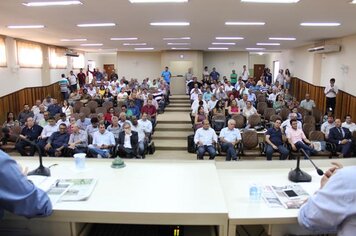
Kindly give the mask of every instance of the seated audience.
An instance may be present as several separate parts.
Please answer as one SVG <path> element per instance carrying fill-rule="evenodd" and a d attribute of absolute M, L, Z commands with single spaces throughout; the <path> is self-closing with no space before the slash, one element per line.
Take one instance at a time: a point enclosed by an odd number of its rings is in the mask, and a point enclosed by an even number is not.
<path fill-rule="evenodd" d="M 136 117 L 133 117 L 132 120 L 132 125 L 131 130 L 137 132 L 138 134 L 138 153 L 137 158 L 145 158 L 145 148 L 147 145 L 147 141 L 145 131 L 143 127 L 138 121 Z"/>
<path fill-rule="evenodd" d="M 91 123 L 91 119 L 86 117 L 84 113 L 79 113 L 79 118 L 76 122 L 76 123 L 80 129 L 85 131 L 88 125 L 89 126 Z"/>
<path fill-rule="evenodd" d="M 87 126 L 86 130 L 85 130 L 88 136 L 88 137 L 93 138 L 94 133 L 98 131 L 99 129 L 99 119 L 96 117 L 92 117 L 91 120 L 91 124 Z"/>
<path fill-rule="evenodd" d="M 310 95 L 311 94 L 307 93 L 306 92 L 305 99 L 301 101 L 300 106 L 300 107 L 305 109 L 306 110 L 310 112 L 312 111 L 312 109 L 316 107 L 314 100 L 310 99 Z"/>
<path fill-rule="evenodd" d="M 346 157 L 350 157 L 352 148 L 352 136 L 350 130 L 341 126 L 341 120 L 336 118 L 335 122 L 335 126 L 329 130 L 328 141 L 335 144 L 337 147 L 337 151 L 340 151 L 341 153 L 338 158 Z"/>
<path fill-rule="evenodd" d="M 225 107 L 222 101 L 220 100 L 218 100 L 214 109 L 213 108 L 212 116 L 221 115 L 225 116 Z"/>
<path fill-rule="evenodd" d="M 69 104 L 67 100 L 64 100 L 62 106 L 62 111 L 59 113 L 65 113 L 67 117 L 71 116 L 73 113 L 73 107 Z"/>
<path fill-rule="evenodd" d="M 219 138 L 220 143 L 222 151 L 226 152 L 226 161 L 237 161 L 237 159 L 236 144 L 240 142 L 241 138 L 240 132 L 239 130 L 235 128 L 236 123 L 235 120 L 231 119 L 228 122 L 228 127 L 223 128 L 220 133 Z"/>
<path fill-rule="evenodd" d="M 265 134 L 265 139 L 266 145 L 265 149 L 266 155 L 268 161 L 272 160 L 272 158 L 273 152 L 277 151 L 281 154 L 280 159 L 281 160 L 286 160 L 289 154 L 289 150 L 282 144 L 284 144 L 283 137 L 283 133 L 281 128 L 282 120 L 277 118 L 273 124 L 273 127 L 269 128 Z"/>
<path fill-rule="evenodd" d="M 196 116 L 195 114 L 194 125 L 194 130 L 196 130 L 202 127 L 203 127 L 203 123 L 207 118 L 207 116 L 204 110 L 204 107 L 203 106 L 199 106 L 198 109 Z"/>
<path fill-rule="evenodd" d="M 327 121 L 322 124 L 321 127 L 321 131 L 325 134 L 325 138 L 328 139 L 329 132 L 331 128 L 335 127 L 335 124 L 333 115 L 332 115 L 328 116 L 328 117 Z"/>
<path fill-rule="evenodd" d="M 48 137 L 47 143 L 44 147 L 44 149 L 47 153 L 49 156 L 54 157 L 54 156 L 57 157 L 62 156 L 64 148 L 67 146 L 69 139 L 69 135 L 67 132 L 67 127 L 63 122 L 59 127 L 59 131 L 54 132 L 49 138 Z"/>
<path fill-rule="evenodd" d="M 60 118 L 57 122 L 56 125 L 59 127 L 60 124 L 62 123 L 66 124 L 67 127 L 67 129 L 70 124 L 69 119 L 67 119 L 67 117 L 65 113 L 60 113 L 59 119 Z"/>
<path fill-rule="evenodd" d="M 121 133 L 121 128 L 119 124 L 119 118 L 116 116 L 112 116 L 111 124 L 107 127 L 107 130 L 112 133 L 114 134 L 115 140 L 118 140 L 119 136 L 120 131 Z"/>
<path fill-rule="evenodd" d="M 138 133 L 135 131 L 131 130 L 131 123 L 125 122 L 122 127 L 123 127 L 123 131 L 119 133 L 119 139 L 117 148 L 118 150 L 118 156 L 122 157 L 131 158 L 137 158 L 138 152 Z"/>
<path fill-rule="evenodd" d="M 243 109 L 242 115 L 248 120 L 248 119 L 251 115 L 258 114 L 256 108 L 254 107 L 253 106 L 251 101 L 247 101 L 246 104 L 246 108 Z"/>
<path fill-rule="evenodd" d="M 56 114 L 61 113 L 62 113 L 62 107 L 58 105 L 57 100 L 58 99 L 53 99 L 53 100 L 52 104 L 47 107 L 47 111 L 51 114 L 50 115 L 54 117 Z"/>
<path fill-rule="evenodd" d="M 236 100 L 234 100 L 230 103 L 232 104 L 228 107 L 228 115 L 231 117 L 235 115 L 236 115 L 240 114 L 240 110 L 237 104 Z"/>
<path fill-rule="evenodd" d="M 30 144 L 27 140 L 31 141 L 36 142 L 38 138 L 41 134 L 43 128 L 40 126 L 35 124 L 33 118 L 29 116 L 26 120 L 26 124 L 24 128 L 22 130 L 20 135 L 19 136 L 20 140 L 16 143 L 16 149 L 21 155 L 22 156 L 33 156 L 36 150 L 34 146 Z M 30 147 L 30 151 L 28 154 L 25 149 L 26 147 Z"/>
<path fill-rule="evenodd" d="M 342 127 L 347 128 L 349 129 L 351 133 L 355 131 L 356 131 L 356 124 L 352 122 L 352 120 L 351 115 L 346 115 L 345 118 L 345 122 L 342 123 Z"/>
<path fill-rule="evenodd" d="M 41 100 L 37 99 L 34 106 L 31 108 L 31 110 L 34 114 L 35 115 L 40 112 L 40 105 L 42 105 L 42 104 Z"/>
<path fill-rule="evenodd" d="M 115 139 L 113 134 L 105 129 L 105 124 L 101 123 L 99 125 L 99 130 L 94 133 L 93 138 L 93 142 L 88 147 L 89 152 L 94 156 L 96 156 L 99 158 L 110 158 L 111 154 L 111 148 L 115 146 Z"/>
<path fill-rule="evenodd" d="M 281 109 L 286 107 L 286 104 L 284 100 L 282 95 L 280 93 L 278 96 L 277 94 L 276 101 L 273 102 L 273 108 L 275 109 L 276 113 L 279 113 Z"/>
<path fill-rule="evenodd" d="M 146 113 L 150 118 L 150 122 L 151 120 L 152 125 L 154 125 L 156 124 L 157 110 L 155 106 L 153 104 L 153 100 L 149 98 L 147 100 L 147 104 L 143 106 L 141 110 L 141 114 Z"/>
<path fill-rule="evenodd" d="M 39 124 L 40 121 L 44 119 L 44 115 L 46 111 L 46 109 L 44 105 L 42 104 L 40 104 L 38 109 L 39 109 L 37 113 L 34 116 L 34 120 L 36 124 Z M 49 115 L 49 114 L 47 111 L 47 115 Z M 49 116 L 46 118 L 48 119 Z"/>
<path fill-rule="evenodd" d="M 208 120 L 204 120 L 203 127 L 198 129 L 195 134 L 194 138 L 194 142 L 197 146 L 197 158 L 202 160 L 205 152 L 208 152 L 210 157 L 209 159 L 212 160 L 215 158 L 216 152 L 215 144 L 217 143 L 217 136 L 214 130 L 211 128 Z"/>
<path fill-rule="evenodd" d="M 34 117 L 34 113 L 30 110 L 30 108 L 28 104 L 25 104 L 24 107 L 23 111 L 20 112 L 18 116 L 18 119 L 17 119 L 20 123 L 21 126 L 25 125 L 25 123 L 28 117 Z"/>
<path fill-rule="evenodd" d="M 72 133 L 71 133 L 69 138 L 68 145 L 65 150 L 64 153 L 66 154 L 63 156 L 67 156 L 72 157 L 74 154 L 79 153 L 85 153 L 87 152 L 88 142 L 88 136 L 86 132 L 80 129 L 79 129 L 78 125 L 74 123 L 72 126 Z"/>

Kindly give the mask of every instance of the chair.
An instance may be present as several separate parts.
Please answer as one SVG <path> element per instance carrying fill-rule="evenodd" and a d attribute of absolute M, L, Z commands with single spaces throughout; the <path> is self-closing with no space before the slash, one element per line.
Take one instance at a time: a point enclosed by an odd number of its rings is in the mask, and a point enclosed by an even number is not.
<path fill-rule="evenodd" d="M 226 117 L 223 115 L 214 115 L 212 118 L 212 127 L 216 132 L 220 132 L 225 126 L 226 128 Z"/>
<path fill-rule="evenodd" d="M 73 109 L 73 113 L 79 113 L 82 106 L 83 108 L 84 104 L 82 102 L 78 101 L 75 101 L 77 102 L 74 102 Z"/>
<path fill-rule="evenodd" d="M 258 113 L 263 115 L 265 110 L 265 108 L 266 110 L 268 106 L 266 102 L 258 102 L 257 105 L 257 111 Z"/>
<path fill-rule="evenodd" d="M 271 120 L 271 116 L 276 114 L 276 112 L 274 108 L 266 108 L 264 111 L 263 116 L 264 120 L 268 122 Z"/>
<path fill-rule="evenodd" d="M 112 101 L 105 101 L 102 105 L 102 107 L 105 107 L 107 109 L 111 107 L 113 107 L 113 105 L 114 105 Z"/>
<path fill-rule="evenodd" d="M 269 122 L 264 124 L 266 125 L 265 126 L 268 128 L 272 127 L 274 122 L 278 119 L 282 119 L 280 115 L 274 114 L 276 115 L 272 115 L 270 118 Z"/>
<path fill-rule="evenodd" d="M 261 151 L 259 147 L 259 143 L 258 136 L 257 132 L 254 130 L 244 130 L 243 134 L 242 132 L 241 150 L 241 155 L 246 156 L 261 156 Z"/>
<path fill-rule="evenodd" d="M 315 124 L 317 129 L 320 129 L 322 123 L 323 117 L 323 113 L 317 108 L 313 108 L 312 111 L 312 115 L 314 116 L 315 120 Z"/>
<path fill-rule="evenodd" d="M 261 116 L 257 114 L 255 114 L 251 115 L 248 119 L 248 124 L 249 124 L 251 128 L 253 128 L 259 125 L 261 125 Z"/>
<path fill-rule="evenodd" d="M 107 113 L 107 109 L 104 107 L 98 107 L 95 109 L 95 113 L 98 114 L 100 113 L 105 114 Z"/>
<path fill-rule="evenodd" d="M 257 95 L 256 93 L 257 98 L 257 102 L 259 103 L 262 102 L 266 102 L 266 98 L 265 94 L 259 94 Z"/>
<path fill-rule="evenodd" d="M 331 147 L 330 143 L 326 142 L 326 139 L 325 141 L 325 136 L 323 132 L 313 130 L 315 131 L 311 131 L 309 135 L 309 140 L 313 142 L 325 142 L 327 143 L 326 144 L 326 149 L 321 151 L 318 151 L 317 156 L 326 156 L 330 158 L 331 160 L 333 153 L 332 149 L 331 151 Z"/>
<path fill-rule="evenodd" d="M 282 108 L 279 114 L 281 116 L 282 120 L 283 121 L 287 120 L 291 111 L 289 110 L 291 109 L 286 108 Z"/>
<path fill-rule="evenodd" d="M 95 101 L 90 101 L 87 103 L 87 107 L 90 108 L 91 112 L 91 113 L 95 113 L 97 111 L 95 110 L 98 106 L 98 103 Z"/>
<path fill-rule="evenodd" d="M 315 125 L 311 123 L 304 123 L 302 129 L 303 127 L 303 131 L 306 137 L 309 139 L 309 136 L 310 132 L 315 131 Z"/>
<path fill-rule="evenodd" d="M 4 151 L 4 152 L 8 152 L 15 151 L 16 149 L 15 145 L 18 140 L 18 136 L 21 132 L 21 130 L 22 130 L 20 126 L 15 126 L 11 129 L 12 133 L 8 139 L 6 144 L 3 145 L 2 143 L 2 139 L 3 139 L 5 135 L 2 130 L 1 128 L 0 130 L 0 149 Z"/>
<path fill-rule="evenodd" d="M 83 107 L 80 109 L 80 113 L 84 113 L 87 118 L 91 113 L 91 111 L 89 107 Z"/>
<path fill-rule="evenodd" d="M 234 119 L 236 123 L 235 128 L 241 129 L 245 127 L 245 117 L 243 115 L 239 114 L 238 115 L 234 115 L 230 118 L 233 119 Z"/>
<path fill-rule="evenodd" d="M 306 115 L 303 120 L 304 123 L 309 123 L 314 125 L 315 127 L 316 120 L 315 122 L 315 117 L 311 115 Z"/>
<path fill-rule="evenodd" d="M 56 113 L 54 117 L 56 122 L 60 119 L 60 113 L 57 113 L 57 115 Z"/>
<path fill-rule="evenodd" d="M 119 117 L 119 115 L 121 111 L 121 107 L 114 107 L 114 112 L 115 116 Z"/>

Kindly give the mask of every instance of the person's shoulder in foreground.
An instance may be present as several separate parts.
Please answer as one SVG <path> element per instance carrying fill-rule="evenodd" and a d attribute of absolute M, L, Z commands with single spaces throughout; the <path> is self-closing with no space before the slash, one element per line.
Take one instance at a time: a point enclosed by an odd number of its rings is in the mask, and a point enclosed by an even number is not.
<path fill-rule="evenodd" d="M 20 168 L 16 162 L 4 152 L 0 150 L 0 219 L 2 218 L 5 210 L 13 213 L 17 215 L 24 216 L 28 218 L 49 216 L 52 212 L 52 206 L 51 202 L 46 193 L 39 189 L 30 182 L 25 175 L 21 173 Z"/>
<path fill-rule="evenodd" d="M 300 210 L 298 218 L 299 223 L 311 231 L 323 233 L 333 233 L 337 232 L 339 236 L 344 236 L 355 235 L 356 229 L 356 166 L 352 166 L 343 168 L 341 164 L 333 163 L 335 166 L 331 167 L 324 175 L 321 180 L 321 188 L 314 196 L 310 197 L 304 206 Z"/>

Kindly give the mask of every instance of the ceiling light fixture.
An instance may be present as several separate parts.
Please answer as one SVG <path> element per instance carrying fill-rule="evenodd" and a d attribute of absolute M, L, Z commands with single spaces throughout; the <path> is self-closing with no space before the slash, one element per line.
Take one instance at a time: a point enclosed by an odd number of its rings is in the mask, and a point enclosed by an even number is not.
<path fill-rule="evenodd" d="M 296 3 L 300 1 L 301 0 L 241 0 L 241 2 L 254 3 Z"/>
<path fill-rule="evenodd" d="M 188 0 L 128 0 L 132 3 L 183 3 L 188 2 Z"/>
<path fill-rule="evenodd" d="M 220 42 L 213 42 L 212 45 L 236 45 L 236 43 L 232 42 L 228 43 Z"/>
<path fill-rule="evenodd" d="M 258 43 L 255 45 L 260 46 L 280 46 L 280 43 Z"/>
<path fill-rule="evenodd" d="M 190 50 L 190 48 L 178 48 L 177 48 L 174 47 L 170 49 L 174 50 Z"/>
<path fill-rule="evenodd" d="M 123 46 L 145 46 L 148 44 L 146 43 L 124 43 Z"/>
<path fill-rule="evenodd" d="M 192 38 L 188 37 L 180 37 L 176 38 L 163 38 L 163 40 L 189 40 Z"/>
<path fill-rule="evenodd" d="M 87 44 L 80 44 L 80 46 L 86 47 L 90 47 L 103 46 L 103 44 L 101 43 L 91 43 Z"/>
<path fill-rule="evenodd" d="M 140 50 L 154 50 L 154 48 L 150 47 L 146 48 L 136 48 L 134 49 L 139 51 Z"/>
<path fill-rule="evenodd" d="M 229 48 L 223 47 L 210 47 L 207 49 L 212 50 L 229 50 Z"/>
<path fill-rule="evenodd" d="M 46 26 L 42 25 L 11 25 L 7 26 L 7 28 L 12 29 L 34 29 L 43 28 Z"/>
<path fill-rule="evenodd" d="M 167 45 L 178 45 L 176 46 L 183 45 L 190 45 L 190 43 L 167 43 Z"/>
<path fill-rule="evenodd" d="M 245 26 L 261 26 L 267 24 L 264 22 L 225 22 L 225 25 L 230 25 Z"/>
<path fill-rule="evenodd" d="M 216 40 L 242 40 L 245 38 L 241 37 L 216 37 Z"/>
<path fill-rule="evenodd" d="M 269 37 L 269 40 L 285 41 L 293 41 L 297 39 L 293 37 L 292 37 Z"/>
<path fill-rule="evenodd" d="M 151 22 L 150 25 L 153 26 L 188 26 L 191 24 L 188 22 Z"/>
<path fill-rule="evenodd" d="M 342 24 L 335 22 L 313 22 L 315 23 L 311 22 L 305 22 L 300 24 L 301 26 L 316 27 L 332 27 L 339 26 Z"/>
<path fill-rule="evenodd" d="M 246 50 L 257 51 L 255 50 L 260 51 L 265 50 L 265 48 L 246 48 Z"/>
<path fill-rule="evenodd" d="M 132 38 L 110 38 L 110 40 L 115 41 L 129 41 L 138 40 L 138 38 L 134 37 L 130 37 Z"/>
<path fill-rule="evenodd" d="M 59 41 L 66 42 L 80 42 L 87 41 L 87 39 L 62 39 Z"/>
<path fill-rule="evenodd" d="M 24 5 L 30 7 L 36 7 L 53 6 L 60 6 L 77 5 L 82 5 L 83 3 L 79 1 L 47 1 L 43 2 L 29 2 L 21 3 Z"/>
<path fill-rule="evenodd" d="M 356 0 L 354 0 L 349 3 L 351 4 L 356 4 Z"/>
<path fill-rule="evenodd" d="M 77 24 L 78 27 L 107 27 L 116 26 L 116 24 L 114 23 L 90 23 L 88 24 Z"/>

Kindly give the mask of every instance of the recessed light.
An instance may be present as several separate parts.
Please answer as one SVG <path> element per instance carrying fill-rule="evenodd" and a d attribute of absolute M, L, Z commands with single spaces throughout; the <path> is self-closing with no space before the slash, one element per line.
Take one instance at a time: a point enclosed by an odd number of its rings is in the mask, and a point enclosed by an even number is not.
<path fill-rule="evenodd" d="M 300 1 L 301 0 L 241 0 L 241 2 L 257 3 L 296 3 Z"/>
<path fill-rule="evenodd" d="M 213 42 L 212 45 L 236 45 L 236 43 L 232 42 L 228 43 L 220 42 Z"/>
<path fill-rule="evenodd" d="M 35 7 L 52 6 L 62 6 L 75 5 L 79 5 L 83 4 L 82 2 L 78 1 L 54 1 L 48 2 L 50 1 L 47 1 L 43 2 L 29 2 L 21 3 L 24 5 L 30 7 Z"/>
<path fill-rule="evenodd" d="M 313 22 L 315 23 L 311 22 L 306 22 L 299 24 L 302 26 L 318 27 L 330 27 L 339 26 L 342 24 L 335 22 Z"/>
<path fill-rule="evenodd" d="M 265 22 L 225 22 L 225 25 L 231 25 L 246 26 L 260 26 L 265 25 Z"/>
<path fill-rule="evenodd" d="M 135 48 L 135 50 L 154 50 L 154 48 L 150 47 L 146 48 Z"/>
<path fill-rule="evenodd" d="M 190 43 L 167 43 L 167 45 L 178 45 L 176 46 L 183 45 L 190 45 Z"/>
<path fill-rule="evenodd" d="M 62 39 L 59 41 L 66 42 L 78 42 L 87 41 L 87 39 Z"/>
<path fill-rule="evenodd" d="M 255 45 L 262 46 L 280 46 L 280 43 L 258 43 Z"/>
<path fill-rule="evenodd" d="M 182 48 L 184 47 L 180 48 L 176 48 L 174 47 L 170 49 L 175 50 L 189 50 L 191 48 Z"/>
<path fill-rule="evenodd" d="M 153 26 L 188 26 L 191 24 L 188 22 L 151 22 L 150 25 Z"/>
<path fill-rule="evenodd" d="M 217 40 L 242 40 L 245 38 L 241 37 L 216 37 Z"/>
<path fill-rule="evenodd" d="M 123 46 L 143 46 L 147 45 L 147 43 L 124 43 Z"/>
<path fill-rule="evenodd" d="M 128 0 L 132 3 L 181 3 L 188 2 L 188 0 Z"/>
<path fill-rule="evenodd" d="M 80 46 L 89 47 L 103 46 L 103 44 L 101 43 L 91 43 L 89 44 L 80 44 Z"/>
<path fill-rule="evenodd" d="M 285 41 L 293 41 L 297 39 L 293 37 L 292 37 L 270 37 L 269 40 Z"/>
<path fill-rule="evenodd" d="M 78 27 L 107 27 L 116 26 L 116 24 L 114 23 L 91 23 L 89 24 L 77 24 Z"/>
<path fill-rule="evenodd" d="M 115 41 L 130 41 L 137 40 L 139 39 L 135 37 L 132 37 L 128 38 L 110 38 L 110 40 Z"/>
<path fill-rule="evenodd" d="M 172 38 L 163 38 L 163 40 L 189 40 L 192 38 L 188 37 L 180 37 L 176 38 L 170 37 Z"/>
<path fill-rule="evenodd" d="M 265 48 L 246 48 L 246 50 L 256 51 L 257 50 L 258 51 L 265 50 Z"/>
<path fill-rule="evenodd" d="M 11 25 L 7 26 L 7 28 L 12 29 L 34 29 L 43 28 L 46 26 L 42 25 Z"/>
<path fill-rule="evenodd" d="M 223 47 L 210 47 L 207 49 L 212 50 L 229 50 L 229 48 Z"/>

